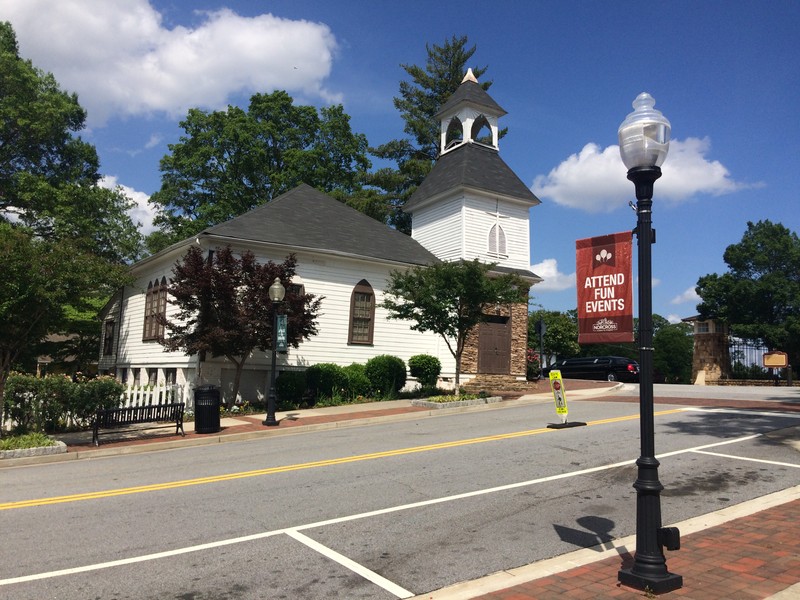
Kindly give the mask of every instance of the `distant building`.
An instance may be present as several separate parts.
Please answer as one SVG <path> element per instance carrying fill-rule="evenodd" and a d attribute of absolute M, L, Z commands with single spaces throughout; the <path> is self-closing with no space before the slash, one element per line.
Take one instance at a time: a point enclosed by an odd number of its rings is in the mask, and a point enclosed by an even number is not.
<path fill-rule="evenodd" d="M 702 320 L 697 316 L 693 316 L 682 320 L 693 325 L 694 344 L 692 370 L 692 382 L 696 385 L 704 385 L 717 382 L 721 379 L 727 379 L 731 373 L 731 363 L 729 351 L 729 344 L 728 329 L 726 325 L 712 320 Z"/>

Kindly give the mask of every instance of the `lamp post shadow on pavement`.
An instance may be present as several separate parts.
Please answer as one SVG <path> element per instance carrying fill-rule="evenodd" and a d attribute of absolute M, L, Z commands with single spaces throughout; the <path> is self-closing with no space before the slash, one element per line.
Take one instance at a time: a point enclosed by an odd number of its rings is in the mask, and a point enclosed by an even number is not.
<path fill-rule="evenodd" d="M 638 261 L 640 386 L 639 390 L 641 455 L 636 462 L 638 470 L 637 479 L 633 485 L 637 493 L 636 528 L 636 547 L 633 566 L 618 571 L 618 579 L 622 584 L 656 593 L 670 592 L 683 586 L 683 577 L 668 571 L 663 549 L 676 550 L 681 546 L 678 528 L 662 528 L 660 494 L 663 488 L 658 476 L 659 461 L 655 457 L 654 430 L 652 289 L 652 246 L 655 237 L 651 219 L 654 182 L 662 175 L 660 167 L 668 152 L 671 127 L 669 121 L 654 107 L 655 101 L 648 93 L 641 93 L 633 103 L 634 111 L 628 115 L 621 125 L 618 132 L 622 160 L 628 169 L 627 178 L 634 183 L 636 196 Z"/>

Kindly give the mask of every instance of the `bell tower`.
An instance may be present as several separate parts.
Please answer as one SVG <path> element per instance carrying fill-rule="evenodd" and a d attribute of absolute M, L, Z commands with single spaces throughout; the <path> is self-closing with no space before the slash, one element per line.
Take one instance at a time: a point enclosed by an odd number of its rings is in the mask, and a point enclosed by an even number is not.
<path fill-rule="evenodd" d="M 439 155 L 432 169 L 404 206 L 404 211 L 412 215 L 412 237 L 442 261 L 476 260 L 493 265 L 493 273 L 514 273 L 530 286 L 542 280 L 530 270 L 530 233 L 529 210 L 541 202 L 499 156 L 499 120 L 506 113 L 481 86 L 470 69 L 457 89 L 435 115 L 440 127 Z M 527 302 L 512 305 L 487 307 L 486 321 L 470 334 L 462 359 L 462 373 L 470 375 L 500 377 L 502 384 L 495 381 L 486 385 L 512 389 L 509 385 L 526 380 Z"/>
<path fill-rule="evenodd" d="M 478 143 L 498 151 L 499 132 L 498 119 L 507 113 L 482 89 L 470 68 L 464 78 L 460 87 L 435 115 L 440 121 L 440 156 L 464 144 Z"/>

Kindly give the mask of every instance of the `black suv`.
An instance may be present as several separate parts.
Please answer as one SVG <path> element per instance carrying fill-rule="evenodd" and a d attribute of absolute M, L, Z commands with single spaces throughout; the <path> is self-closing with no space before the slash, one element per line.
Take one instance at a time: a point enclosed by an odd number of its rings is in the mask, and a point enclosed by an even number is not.
<path fill-rule="evenodd" d="M 572 358 L 559 361 L 555 364 L 543 370 L 543 376 L 548 376 L 551 370 L 560 370 L 562 377 L 567 378 L 635 382 L 639 381 L 639 366 L 637 362 L 627 358 L 614 356 L 601 356 L 599 357 L 590 357 Z"/>

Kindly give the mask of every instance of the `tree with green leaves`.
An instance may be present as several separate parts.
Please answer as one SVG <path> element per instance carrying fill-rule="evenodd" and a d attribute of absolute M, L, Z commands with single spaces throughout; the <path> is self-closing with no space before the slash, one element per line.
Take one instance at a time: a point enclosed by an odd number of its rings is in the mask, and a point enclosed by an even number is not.
<path fill-rule="evenodd" d="M 148 248 L 154 252 L 170 244 L 187 238 L 208 227 L 227 221 L 264 203 L 304 182 L 322 191 L 349 195 L 359 188 L 370 165 L 367 155 L 367 141 L 364 135 L 352 132 L 349 117 L 340 105 L 321 108 L 295 105 L 292 98 L 283 90 L 268 94 L 256 94 L 252 96 L 247 110 L 231 105 L 226 110 L 209 112 L 194 108 L 180 124 L 184 132 L 178 143 L 169 145 L 170 153 L 161 159 L 162 186 L 148 201 L 158 210 L 153 223 L 160 229 L 148 238 Z"/>
<path fill-rule="evenodd" d="M 0 238 L 2 265 L 0 299 L 0 385 L 13 365 L 31 367 L 44 339 L 56 332 L 71 337 L 76 334 L 70 314 L 91 311 L 93 305 L 102 304 L 125 279 L 123 264 L 140 256 L 141 238 L 128 212 L 134 203 L 121 192 L 99 187 L 98 157 L 95 148 L 76 135 L 84 128 L 86 116 L 75 95 L 61 90 L 53 75 L 42 71 L 20 55 L 14 29 L 8 22 L 0 22 L 0 203 Z"/>
<path fill-rule="evenodd" d="M 732 335 L 751 341 L 761 341 L 770 348 L 786 352 L 792 365 L 800 365 L 800 260 L 800 239 L 797 234 L 781 224 L 766 220 L 755 223 L 749 222 L 741 241 L 726 248 L 723 257 L 728 267 L 727 273 L 705 275 L 699 279 L 696 290 L 702 301 L 698 306 L 701 319 L 714 319 L 728 324 Z"/>
<path fill-rule="evenodd" d="M 459 392 L 461 361 L 468 334 L 479 324 L 486 321 L 485 306 L 490 305 L 527 302 L 529 286 L 516 275 L 506 274 L 497 276 L 488 274 L 495 265 L 485 264 L 476 259 L 471 261 L 442 262 L 401 271 L 391 271 L 382 306 L 389 311 L 388 318 L 411 321 L 411 329 L 422 332 L 431 331 L 441 336 L 455 360 L 456 369 L 455 378 L 456 393 Z"/>
<path fill-rule="evenodd" d="M 224 357 L 233 363 L 236 371 L 230 406 L 237 397 L 243 368 L 254 350 L 272 351 L 274 310 L 287 317 L 287 342 L 297 349 L 300 342 L 318 333 L 316 323 L 322 299 L 289 284 L 296 271 L 296 256 L 290 255 L 280 264 L 271 261 L 259 263 L 252 252 L 246 250 L 238 257 L 229 247 L 219 248 L 208 257 L 194 244 L 174 267 L 172 279 L 168 289 L 169 302 L 179 308 L 174 318 L 163 322 L 168 335 L 161 342 L 168 350 L 185 352 L 189 355 L 208 354 L 214 357 Z M 286 296 L 277 308 L 269 297 L 269 288 L 277 276 L 286 288 Z"/>
<path fill-rule="evenodd" d="M 653 337 L 653 344 L 654 348 L 653 361 L 654 370 L 668 383 L 691 383 L 693 352 L 693 327 L 687 323 L 668 324 L 658 328 Z"/>
<path fill-rule="evenodd" d="M 109 291 L 127 280 L 123 266 L 111 269 L 102 258 L 79 251 L 69 240 L 51 241 L 40 238 L 27 229 L 0 222 L 0 254 L 3 263 L 0 272 L 0 399 L 7 378 L 13 367 L 24 357 L 30 357 L 47 335 L 65 329 L 69 307 L 86 308 L 87 290 Z"/>
<path fill-rule="evenodd" d="M 404 130 L 408 137 L 390 141 L 369 151 L 378 158 L 395 162 L 397 167 L 385 167 L 369 175 L 369 183 L 382 191 L 389 214 L 389 223 L 404 233 L 410 233 L 411 226 L 409 216 L 402 212 L 401 208 L 430 171 L 439 153 L 439 124 L 434 116 L 441 107 L 460 86 L 467 71 L 468 63 L 476 51 L 476 46 L 468 47 L 467 36 L 454 36 L 440 45 L 426 45 L 427 57 L 425 66 L 402 64 L 401 66 L 410 77 L 410 81 L 401 81 L 399 89 L 400 95 L 393 100 L 405 123 Z M 488 68 L 472 66 L 473 74 L 479 78 Z M 486 90 L 491 86 L 491 82 L 482 82 L 482 87 Z"/>
<path fill-rule="evenodd" d="M 559 358 L 570 358 L 578 355 L 581 349 L 577 342 L 578 334 L 577 316 L 575 311 L 562 312 L 539 309 L 530 313 L 528 320 L 528 347 L 540 352 L 539 337 L 535 331 L 536 324 L 540 319 L 544 322 L 546 330 L 543 337 L 544 347 L 544 366 L 549 366 L 545 363 L 547 357 L 555 356 Z"/>
<path fill-rule="evenodd" d="M 86 114 L 75 95 L 61 90 L 53 75 L 42 71 L 20 56 L 14 30 L 8 22 L 0 22 L 0 122 L 0 220 L 28 227 L 41 238 L 50 240 L 69 239 L 82 251 L 99 255 L 113 262 L 137 259 L 141 249 L 141 238 L 127 211 L 134 205 L 119 189 L 111 190 L 99 187 L 99 162 L 95 148 L 76 135 L 85 125 Z"/>

